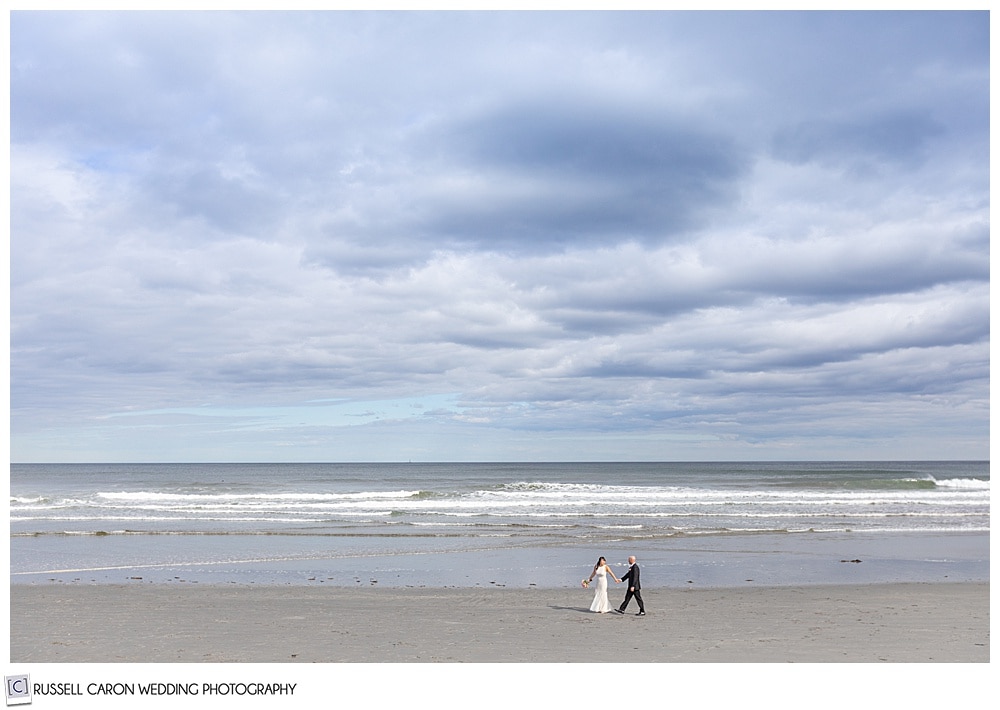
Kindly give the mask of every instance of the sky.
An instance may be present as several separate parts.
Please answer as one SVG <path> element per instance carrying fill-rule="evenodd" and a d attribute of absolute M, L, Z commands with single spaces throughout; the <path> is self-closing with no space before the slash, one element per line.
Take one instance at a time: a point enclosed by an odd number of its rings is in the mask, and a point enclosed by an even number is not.
<path fill-rule="evenodd" d="M 12 461 L 405 461 L 985 459 L 989 457 L 989 17 L 987 12 L 296 12 L 17 12 L 10 15 L 10 453 Z"/>

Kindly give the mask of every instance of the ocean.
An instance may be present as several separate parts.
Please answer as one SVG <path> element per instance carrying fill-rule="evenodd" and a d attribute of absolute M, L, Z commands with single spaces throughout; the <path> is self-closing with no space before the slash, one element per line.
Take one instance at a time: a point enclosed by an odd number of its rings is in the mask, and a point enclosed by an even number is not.
<path fill-rule="evenodd" d="M 634 554 L 642 566 L 644 587 L 699 587 L 989 580 L 989 462 L 893 462 L 669 463 L 133 464 L 12 464 L 10 471 L 10 578 L 12 584 L 225 584 L 546 588 L 578 586 L 601 554 L 619 571 Z"/>

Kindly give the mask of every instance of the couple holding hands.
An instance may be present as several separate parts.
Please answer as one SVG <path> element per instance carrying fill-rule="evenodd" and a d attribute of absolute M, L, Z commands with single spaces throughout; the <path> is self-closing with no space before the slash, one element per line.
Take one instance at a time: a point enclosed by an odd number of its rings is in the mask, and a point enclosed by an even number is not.
<path fill-rule="evenodd" d="M 589 587 L 590 582 L 597 578 L 597 583 L 592 604 L 589 610 L 599 613 L 606 613 L 612 610 L 620 614 L 624 614 L 625 609 L 634 595 L 639 607 L 638 616 L 645 616 L 644 606 L 640 591 L 640 572 L 634 556 L 628 557 L 629 569 L 620 581 L 607 564 L 605 559 L 602 555 L 597 562 L 589 578 L 583 581 L 583 587 Z M 628 590 L 620 608 L 612 609 L 607 596 L 607 578 L 609 574 L 616 583 L 628 582 Z"/>

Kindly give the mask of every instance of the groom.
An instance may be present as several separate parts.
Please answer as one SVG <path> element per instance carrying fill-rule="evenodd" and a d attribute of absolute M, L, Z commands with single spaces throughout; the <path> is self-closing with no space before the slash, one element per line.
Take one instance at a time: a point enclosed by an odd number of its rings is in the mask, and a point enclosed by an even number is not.
<path fill-rule="evenodd" d="M 622 576 L 622 581 L 626 582 L 628 586 L 626 595 L 624 600 L 619 608 L 615 610 L 618 614 L 623 614 L 634 595 L 639 607 L 639 612 L 635 615 L 640 616 L 645 616 L 644 606 L 641 594 L 640 573 L 640 569 L 634 556 L 629 556 L 628 561 L 630 568 L 626 574 Z"/>

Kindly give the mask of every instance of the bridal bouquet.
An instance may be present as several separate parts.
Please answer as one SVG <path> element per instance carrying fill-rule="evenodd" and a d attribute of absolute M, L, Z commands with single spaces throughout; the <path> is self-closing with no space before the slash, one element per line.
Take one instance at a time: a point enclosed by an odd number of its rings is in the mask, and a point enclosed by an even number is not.
<path fill-rule="evenodd" d="M 583 588 L 588 588 L 589 586 L 590 581 L 587 579 L 585 579 L 581 581 L 581 583 Z"/>

